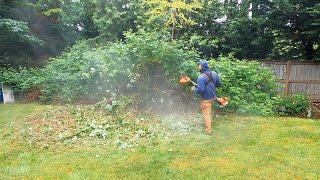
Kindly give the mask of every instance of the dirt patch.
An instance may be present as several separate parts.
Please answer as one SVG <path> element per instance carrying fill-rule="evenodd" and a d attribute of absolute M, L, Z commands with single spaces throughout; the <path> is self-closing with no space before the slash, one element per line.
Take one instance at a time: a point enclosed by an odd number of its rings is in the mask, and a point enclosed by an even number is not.
<path fill-rule="evenodd" d="M 35 102 L 39 100 L 41 95 L 42 95 L 40 88 L 36 87 L 32 88 L 26 92 L 24 101 L 28 103 L 31 102 Z"/>

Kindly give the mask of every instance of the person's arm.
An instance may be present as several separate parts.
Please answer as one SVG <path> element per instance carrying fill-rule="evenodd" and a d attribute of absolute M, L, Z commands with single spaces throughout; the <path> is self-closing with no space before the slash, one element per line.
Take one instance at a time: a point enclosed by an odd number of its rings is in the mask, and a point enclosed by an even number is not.
<path fill-rule="evenodd" d="M 206 78 L 201 75 L 202 76 L 199 76 L 197 81 L 197 85 L 195 89 L 195 93 L 197 94 L 201 94 L 204 93 L 205 84 Z"/>
<path fill-rule="evenodd" d="M 222 82 L 220 76 L 216 73 L 214 73 L 214 83 L 216 87 L 220 87 L 222 84 Z"/>

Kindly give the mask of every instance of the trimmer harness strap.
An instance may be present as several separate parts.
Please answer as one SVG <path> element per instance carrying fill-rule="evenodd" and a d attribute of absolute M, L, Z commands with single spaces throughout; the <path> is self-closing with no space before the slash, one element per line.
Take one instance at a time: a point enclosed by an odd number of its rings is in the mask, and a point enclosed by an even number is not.
<path fill-rule="evenodd" d="M 205 84 L 206 86 L 209 82 L 213 82 L 213 76 L 212 71 L 207 72 L 209 71 L 201 73 L 204 74 L 208 79 L 208 80 Z"/>

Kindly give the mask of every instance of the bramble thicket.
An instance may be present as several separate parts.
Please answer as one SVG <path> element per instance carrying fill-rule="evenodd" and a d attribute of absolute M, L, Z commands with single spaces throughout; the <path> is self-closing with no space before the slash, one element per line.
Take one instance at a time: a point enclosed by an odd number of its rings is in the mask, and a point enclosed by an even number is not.
<path fill-rule="evenodd" d="M 202 179 L 319 179 L 320 153 L 320 112 L 319 93 L 320 85 L 318 68 L 320 60 L 320 2 L 315 0 L 117 0 L 0 0 L 0 179 Z"/>
<path fill-rule="evenodd" d="M 1 82 L 13 84 L 15 96 L 22 100 L 52 103 L 94 104 L 102 101 L 112 106 L 117 106 L 118 99 L 127 99 L 131 107 L 155 107 L 167 104 L 177 107 L 194 101 L 188 93 L 189 86 L 182 87 L 177 83 L 180 75 L 189 75 L 193 80 L 197 78 L 196 61 L 200 58 L 208 59 L 213 70 L 219 72 L 224 84 L 218 91 L 219 95 L 231 97 L 230 105 L 225 108 L 217 107 L 218 111 L 268 115 L 306 115 L 309 106 L 304 95 L 286 97 L 277 94 L 274 74 L 262 66 L 258 59 L 296 59 L 319 60 L 319 10 L 320 4 L 315 1 L 298 2 L 294 1 L 257 1 L 225 2 L 204 0 L 187 2 L 183 1 L 136 0 L 130 1 L 74 1 L 66 0 L 50 1 L 46 0 L 36 1 L 23 0 L 0 3 L 0 29 L 2 33 L 0 43 Z"/>
<path fill-rule="evenodd" d="M 91 40 L 80 41 L 67 51 L 58 57 L 51 59 L 45 67 L 34 69 L 2 69 L 1 74 L 1 81 L 14 84 L 15 93 L 24 98 L 30 89 L 40 91 L 40 101 L 47 103 L 64 103 L 91 102 L 97 102 L 108 99 L 110 106 L 115 105 L 117 100 L 125 96 L 131 98 L 130 102 L 134 102 L 142 104 L 152 101 L 151 97 L 157 92 L 152 83 L 155 79 L 155 71 L 162 77 L 161 81 L 167 81 L 168 87 L 173 91 L 181 91 L 187 94 L 187 88 L 181 87 L 178 83 L 179 75 L 186 74 L 190 75 L 194 80 L 197 76 L 196 65 L 196 61 L 200 56 L 196 50 L 186 50 L 180 42 L 170 42 L 170 36 L 161 35 L 144 31 L 140 31 L 136 33 L 130 32 L 126 33 L 126 41 L 120 42 L 110 43 L 106 45 L 100 45 Z M 276 86 L 275 82 L 275 78 L 271 71 L 265 68 L 258 61 L 240 61 L 232 56 L 222 57 L 210 60 L 210 65 L 212 69 L 218 72 L 223 80 L 223 85 L 218 91 L 220 96 L 229 96 L 231 100 L 231 104 L 221 111 L 266 115 L 278 114 L 285 115 L 298 115 L 305 114 L 308 107 L 308 103 L 303 103 L 299 106 L 290 110 L 285 110 L 279 111 L 279 109 L 284 108 L 287 103 L 281 103 L 280 99 L 285 97 L 278 97 L 275 90 Z M 160 98 L 175 98 L 165 93 L 160 93 Z M 150 92 L 150 98 L 144 96 Z M 162 86 L 159 90 L 165 91 Z M 191 96 L 188 100 L 192 101 Z"/>

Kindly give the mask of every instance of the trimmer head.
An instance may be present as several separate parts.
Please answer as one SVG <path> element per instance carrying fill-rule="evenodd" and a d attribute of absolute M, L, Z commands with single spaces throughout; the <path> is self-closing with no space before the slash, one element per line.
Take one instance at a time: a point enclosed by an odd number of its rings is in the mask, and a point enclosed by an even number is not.
<path fill-rule="evenodd" d="M 192 81 L 191 80 L 188 76 L 181 76 L 180 81 L 179 79 L 180 84 L 184 85 Z"/>

